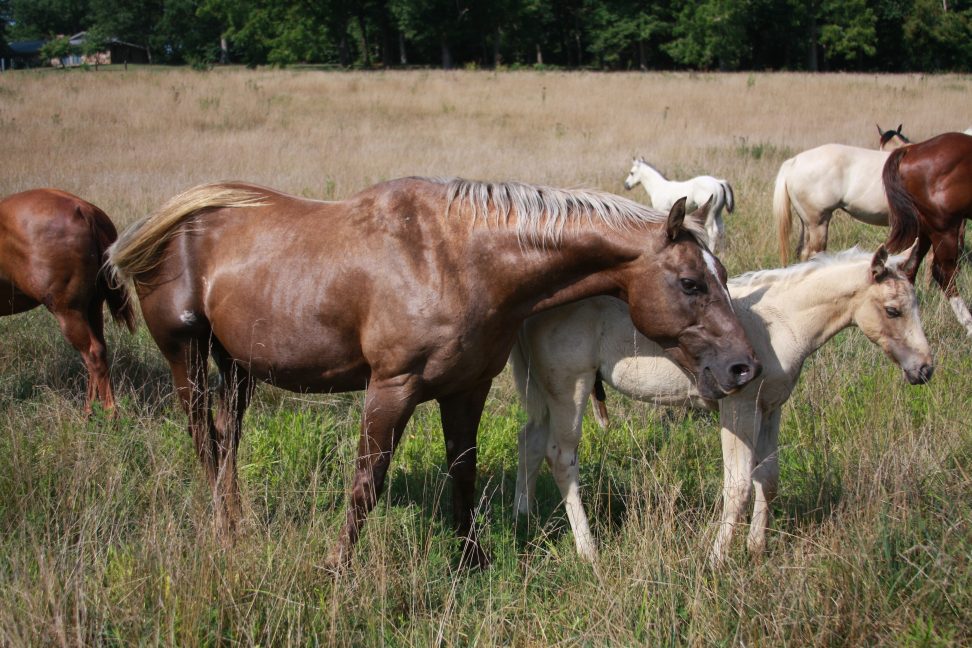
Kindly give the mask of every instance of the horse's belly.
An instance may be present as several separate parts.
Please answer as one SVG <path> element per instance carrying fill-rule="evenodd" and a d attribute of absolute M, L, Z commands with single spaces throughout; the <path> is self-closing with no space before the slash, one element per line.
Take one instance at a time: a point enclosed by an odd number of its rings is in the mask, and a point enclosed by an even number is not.
<path fill-rule="evenodd" d="M 39 302 L 22 292 L 12 283 L 4 279 L 0 278 L 0 316 L 17 314 L 34 308 L 38 306 Z"/>
<path fill-rule="evenodd" d="M 661 405 L 690 405 L 698 407 L 706 407 L 705 401 L 700 397 L 692 378 L 683 372 L 673 363 L 665 357 L 641 357 L 622 358 L 611 367 L 609 379 L 611 385 L 619 391 L 633 398 Z"/>

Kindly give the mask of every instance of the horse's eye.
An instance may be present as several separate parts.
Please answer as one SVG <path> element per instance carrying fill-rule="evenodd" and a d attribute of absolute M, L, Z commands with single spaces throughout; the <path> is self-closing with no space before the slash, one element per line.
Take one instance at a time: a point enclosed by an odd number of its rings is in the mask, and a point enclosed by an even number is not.
<path fill-rule="evenodd" d="M 681 278 L 680 282 L 683 292 L 690 295 L 695 295 L 705 291 L 705 286 L 692 279 L 686 278 Z"/>
<path fill-rule="evenodd" d="M 886 306 L 885 311 L 889 318 L 896 318 L 901 316 L 901 311 L 894 307 L 890 306 Z"/>

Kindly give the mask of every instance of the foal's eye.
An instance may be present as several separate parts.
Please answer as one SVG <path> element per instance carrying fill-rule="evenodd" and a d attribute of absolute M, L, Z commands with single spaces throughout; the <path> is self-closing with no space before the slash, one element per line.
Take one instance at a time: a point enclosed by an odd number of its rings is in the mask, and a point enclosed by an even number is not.
<path fill-rule="evenodd" d="M 889 318 L 897 318 L 901 316 L 901 311 L 894 307 L 890 306 L 886 306 L 885 311 Z"/>
<path fill-rule="evenodd" d="M 682 278 L 680 281 L 681 288 L 686 294 L 693 295 L 699 294 L 705 291 L 705 286 L 692 279 L 686 278 Z"/>

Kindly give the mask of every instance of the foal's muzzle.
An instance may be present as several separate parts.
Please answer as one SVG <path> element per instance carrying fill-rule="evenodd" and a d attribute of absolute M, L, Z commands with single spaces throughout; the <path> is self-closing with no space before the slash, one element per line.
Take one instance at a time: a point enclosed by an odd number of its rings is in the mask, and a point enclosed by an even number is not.
<path fill-rule="evenodd" d="M 631 190 L 633 186 L 632 184 L 625 180 L 624 185 L 625 190 Z"/>
<path fill-rule="evenodd" d="M 905 374 L 908 381 L 911 385 L 922 385 L 927 383 L 931 380 L 934 370 L 933 364 L 923 364 L 916 369 L 905 370 Z"/>

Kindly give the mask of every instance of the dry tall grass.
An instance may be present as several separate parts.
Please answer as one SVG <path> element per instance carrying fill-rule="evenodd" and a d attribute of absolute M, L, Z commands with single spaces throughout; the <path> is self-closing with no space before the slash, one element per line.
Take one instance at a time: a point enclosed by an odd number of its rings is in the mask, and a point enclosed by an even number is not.
<path fill-rule="evenodd" d="M 961 645 L 972 637 L 972 433 L 967 415 L 972 376 L 968 342 L 935 289 L 922 291 L 923 313 L 939 366 L 932 385 L 914 389 L 858 332 L 843 334 L 808 364 L 802 385 L 784 413 L 781 491 L 769 554 L 762 562 L 750 561 L 738 542 L 727 568 L 711 573 L 704 564 L 722 477 L 714 419 L 612 399 L 616 423 L 608 434 L 586 431 L 582 477 L 603 554 L 597 569 L 577 564 L 552 480 L 540 477 L 541 521 L 526 528 L 511 511 L 516 432 L 523 419 L 506 374 L 497 381 L 480 434 L 486 541 L 497 563 L 485 574 L 459 575 L 451 568 L 456 549 L 439 502 L 448 496 L 437 414 L 422 407 L 394 463 L 388 494 L 368 524 L 351 573 L 335 581 L 319 567 L 338 527 L 354 450 L 360 400 L 355 396 L 309 398 L 262 388 L 245 424 L 240 473 L 249 510 L 247 531 L 231 552 L 220 549 L 210 535 L 208 497 L 163 364 L 144 329 L 135 339 L 117 332 L 110 337 L 122 404 L 120 422 L 81 419 L 81 365 L 44 312 L 0 319 L 0 645 L 431 644 L 676 644 Z M 730 271 L 773 266 L 776 252 L 769 200 L 778 164 L 800 150 L 831 141 L 874 147 L 877 122 L 919 139 L 972 124 L 972 77 L 433 72 L 345 73 L 225 70 L 207 73 L 147 68 L 133 71 L 11 73 L 0 75 L 0 149 L 6 153 L 0 195 L 38 186 L 63 187 L 103 207 L 121 228 L 192 184 L 224 179 L 247 179 L 306 196 L 337 199 L 380 180 L 405 175 L 457 175 L 619 191 L 633 155 L 642 154 L 674 177 L 705 173 L 728 178 L 736 189 L 737 212 L 727 218 Z M 832 227 L 831 247 L 880 243 L 885 231 L 839 217 Z M 972 299 L 966 273 L 961 288 Z"/>

